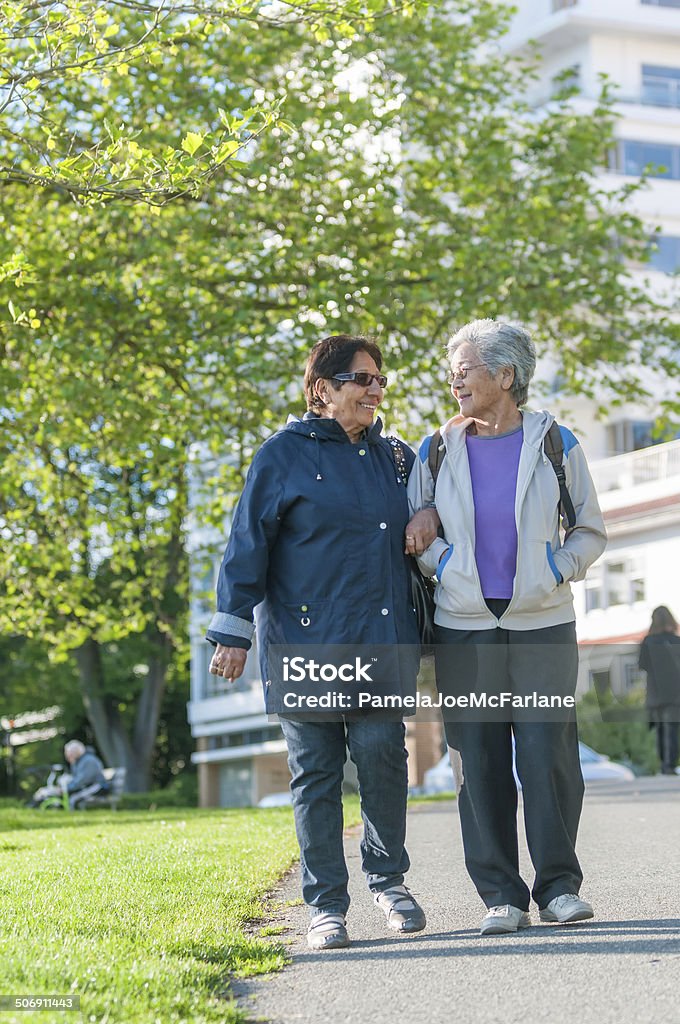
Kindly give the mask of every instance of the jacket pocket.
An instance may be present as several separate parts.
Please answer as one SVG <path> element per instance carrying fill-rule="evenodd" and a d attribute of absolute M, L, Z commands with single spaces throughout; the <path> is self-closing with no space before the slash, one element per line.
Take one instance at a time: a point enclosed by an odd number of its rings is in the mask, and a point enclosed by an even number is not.
<path fill-rule="evenodd" d="M 450 544 L 448 549 L 441 557 L 437 567 L 435 575 L 440 582 L 441 581 L 444 570 L 452 555 L 454 550 L 454 545 Z"/>
<path fill-rule="evenodd" d="M 563 582 L 562 576 L 555 562 L 550 542 L 546 540 L 546 556 L 548 563 L 557 585 L 561 585 Z"/>
<path fill-rule="evenodd" d="M 538 611 L 552 605 L 557 601 L 558 605 L 562 596 L 558 594 L 558 579 L 551 564 L 552 554 L 549 541 L 533 541 L 525 544 L 522 551 L 521 565 L 517 565 L 519 575 L 515 581 L 515 590 L 516 596 L 513 602 L 513 611 L 529 612 Z M 547 553 L 550 552 L 550 560 Z"/>
<path fill-rule="evenodd" d="M 337 604 L 334 611 L 333 602 L 325 601 L 302 600 L 294 604 L 288 603 L 279 605 L 276 613 L 279 629 L 275 631 L 284 643 L 323 644 L 346 642 L 344 624 L 346 616 L 342 616 L 342 609 L 338 610 Z"/>
<path fill-rule="evenodd" d="M 478 575 L 473 547 L 465 540 L 450 545 L 449 551 L 445 553 L 438 568 L 437 576 L 439 581 L 435 595 L 435 601 L 442 609 L 458 616 L 478 615 L 481 610 L 488 611 L 483 599 L 478 579 Z"/>

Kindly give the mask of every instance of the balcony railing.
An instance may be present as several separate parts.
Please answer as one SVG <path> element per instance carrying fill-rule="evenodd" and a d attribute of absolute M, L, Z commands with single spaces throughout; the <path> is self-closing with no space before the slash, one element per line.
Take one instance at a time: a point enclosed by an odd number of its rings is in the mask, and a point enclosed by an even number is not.
<path fill-rule="evenodd" d="M 594 462 L 590 466 L 592 476 L 597 490 L 601 493 L 627 489 L 633 486 L 663 480 L 672 477 L 680 477 L 680 439 L 637 451 Z"/>

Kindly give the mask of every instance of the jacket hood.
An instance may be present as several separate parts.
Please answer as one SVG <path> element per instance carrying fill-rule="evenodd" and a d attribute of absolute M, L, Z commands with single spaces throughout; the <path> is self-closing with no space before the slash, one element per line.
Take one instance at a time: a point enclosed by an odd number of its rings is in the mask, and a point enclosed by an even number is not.
<path fill-rule="evenodd" d="M 540 448 L 544 438 L 556 418 L 545 409 L 534 412 L 524 410 L 522 414 L 523 422 L 524 441 L 529 447 Z M 442 435 L 448 451 L 464 444 L 466 431 L 473 421 L 472 417 L 465 417 L 460 413 L 448 420 L 441 430 Z"/>
<path fill-rule="evenodd" d="M 320 417 L 312 413 L 308 412 L 301 418 L 290 415 L 285 427 L 285 431 L 320 441 L 327 441 L 345 443 L 351 443 L 349 438 L 345 431 L 335 419 L 327 417 Z M 370 445 L 378 443 L 382 435 L 383 424 L 380 418 L 376 417 L 375 421 L 367 431 L 363 440 Z"/>

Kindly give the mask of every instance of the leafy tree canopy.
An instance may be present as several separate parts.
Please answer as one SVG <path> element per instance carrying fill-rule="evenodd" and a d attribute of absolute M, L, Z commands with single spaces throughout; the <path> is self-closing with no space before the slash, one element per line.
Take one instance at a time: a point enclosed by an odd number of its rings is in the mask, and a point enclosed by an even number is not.
<path fill-rule="evenodd" d="M 243 45 L 248 46 L 254 32 L 275 38 L 292 27 L 320 45 L 331 36 L 350 38 L 358 31 L 367 32 L 382 18 L 396 14 L 408 15 L 424 5 L 422 0 L 275 0 L 267 4 L 252 0 L 114 0 L 108 3 L 97 0 L 13 0 L 0 4 L 3 30 L 0 40 L 1 181 L 55 187 L 86 203 L 119 198 L 163 204 L 184 193 L 197 194 L 214 175 L 217 169 L 274 124 L 286 125 L 280 116 L 283 97 L 265 98 L 246 64 L 244 77 L 235 80 L 231 67 L 225 64 L 221 76 L 211 82 L 214 103 L 194 119 L 171 118 L 186 97 L 174 94 L 174 80 L 194 68 L 199 89 L 203 47 L 233 49 L 244 31 Z M 157 104 L 144 91 L 152 83 Z M 239 102 L 229 102 L 235 92 Z"/>

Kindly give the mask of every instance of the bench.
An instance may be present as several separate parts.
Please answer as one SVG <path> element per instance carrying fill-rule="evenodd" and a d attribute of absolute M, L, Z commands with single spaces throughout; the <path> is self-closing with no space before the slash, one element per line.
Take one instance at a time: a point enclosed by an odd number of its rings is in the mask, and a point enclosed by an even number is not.
<path fill-rule="evenodd" d="M 103 773 L 109 785 L 109 791 L 86 797 L 79 801 L 76 809 L 85 809 L 93 807 L 109 807 L 113 810 L 117 809 L 118 804 L 124 791 L 126 774 L 126 767 L 118 767 L 116 768 L 104 768 Z"/>

